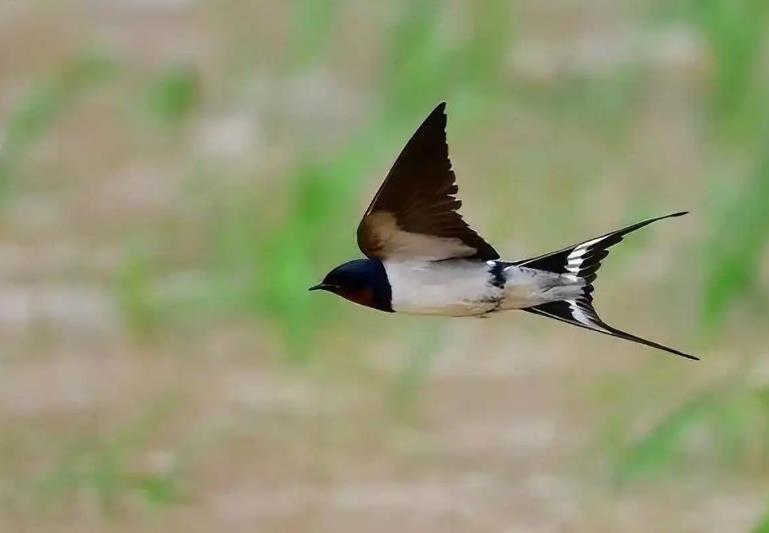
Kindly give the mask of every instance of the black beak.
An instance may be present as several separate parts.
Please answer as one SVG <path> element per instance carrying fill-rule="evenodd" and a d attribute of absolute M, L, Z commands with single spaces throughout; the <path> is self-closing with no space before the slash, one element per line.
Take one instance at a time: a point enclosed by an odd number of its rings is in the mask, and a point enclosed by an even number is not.
<path fill-rule="evenodd" d="M 311 287 L 308 289 L 309 291 L 320 290 L 329 290 L 333 288 L 333 285 L 322 283 L 316 285 Z"/>

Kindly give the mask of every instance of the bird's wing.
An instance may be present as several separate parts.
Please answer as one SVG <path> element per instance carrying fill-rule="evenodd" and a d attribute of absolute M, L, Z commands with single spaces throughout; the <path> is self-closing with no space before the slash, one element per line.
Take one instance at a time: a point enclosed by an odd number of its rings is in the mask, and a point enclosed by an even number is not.
<path fill-rule="evenodd" d="M 458 211 L 462 202 L 455 197 L 458 189 L 448 154 L 445 129 L 446 125 L 445 103 L 441 103 L 425 120 L 404 147 L 364 215 L 357 230 L 358 246 L 367 257 L 379 259 L 403 259 L 441 260 L 451 258 L 471 258 L 490 260 L 499 258 L 497 251 L 467 225 Z"/>

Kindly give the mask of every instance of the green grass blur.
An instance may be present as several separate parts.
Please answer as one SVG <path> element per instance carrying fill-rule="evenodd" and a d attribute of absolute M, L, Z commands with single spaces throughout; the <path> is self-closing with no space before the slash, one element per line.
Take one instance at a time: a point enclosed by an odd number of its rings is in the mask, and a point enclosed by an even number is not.
<path fill-rule="evenodd" d="M 305 0 L 286 2 L 14 2 L 0 9 L 3 45 L 14 57 L 0 64 L 0 238 L 0 330 L 6 339 L 0 360 L 0 530 L 34 531 L 240 530 L 285 531 L 391 531 L 385 509 L 412 517 L 397 529 L 411 531 L 508 531 L 644 531 L 635 519 L 655 513 L 661 531 L 769 531 L 769 505 L 762 491 L 769 467 L 769 329 L 769 4 L 762 0 L 568 1 L 557 7 L 533 0 L 472 2 Z M 693 214 L 636 234 L 611 253 L 598 281 L 597 306 L 607 322 L 701 355 L 697 364 L 512 313 L 479 322 L 379 315 L 306 290 L 334 266 L 358 255 L 354 234 L 359 217 L 404 142 L 428 111 L 448 101 L 448 134 L 467 219 L 508 258 L 534 255 L 648 217 L 688 208 Z M 461 509 L 440 502 L 467 498 Z"/>

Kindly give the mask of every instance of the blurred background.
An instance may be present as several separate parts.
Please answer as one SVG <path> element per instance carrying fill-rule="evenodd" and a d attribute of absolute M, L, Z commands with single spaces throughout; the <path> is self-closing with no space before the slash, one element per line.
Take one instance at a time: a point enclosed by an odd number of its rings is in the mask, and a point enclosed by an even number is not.
<path fill-rule="evenodd" d="M 0 21 L 0 530 L 24 532 L 253 531 L 266 532 L 694 532 L 769 531 L 769 4 L 762 0 L 367 1 L 2 0 Z M 448 101 L 448 134 L 467 219 L 510 260 L 543 253 L 648 217 L 688 208 L 692 215 L 650 227 L 626 240 L 604 263 L 597 291 L 598 309 L 609 323 L 702 356 L 697 363 L 523 313 L 505 313 L 483 321 L 387 315 L 306 290 L 334 266 L 358 255 L 354 233 L 360 216 L 402 145 L 440 100 Z"/>

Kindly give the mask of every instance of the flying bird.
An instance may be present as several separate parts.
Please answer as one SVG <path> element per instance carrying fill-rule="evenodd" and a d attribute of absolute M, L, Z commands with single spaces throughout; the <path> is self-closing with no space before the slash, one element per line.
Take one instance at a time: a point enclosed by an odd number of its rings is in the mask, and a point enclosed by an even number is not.
<path fill-rule="evenodd" d="M 462 317 L 469 316 L 482 317 L 502 311 L 518 309 L 557 320 L 596 332 L 632 341 L 691 359 L 697 357 L 614 328 L 600 319 L 593 305 L 593 283 L 610 247 L 620 242 L 624 236 L 655 221 L 687 214 L 681 212 L 642 221 L 621 229 L 536 257 L 515 261 L 501 260 L 498 252 L 467 224 L 459 213 L 461 201 L 456 198 L 458 188 L 449 158 L 446 131 L 445 102 L 438 105 L 417 129 L 398 157 L 365 213 L 357 229 L 357 243 L 366 258 L 349 261 L 331 270 L 320 283 L 309 289 L 328 291 L 355 303 L 386 312 Z"/>

